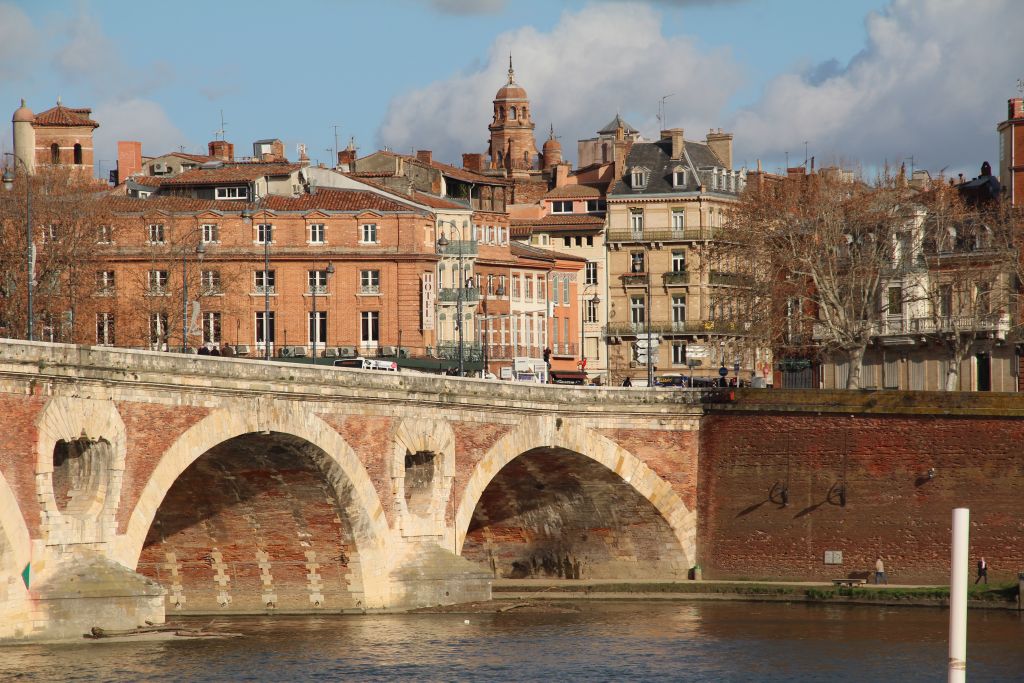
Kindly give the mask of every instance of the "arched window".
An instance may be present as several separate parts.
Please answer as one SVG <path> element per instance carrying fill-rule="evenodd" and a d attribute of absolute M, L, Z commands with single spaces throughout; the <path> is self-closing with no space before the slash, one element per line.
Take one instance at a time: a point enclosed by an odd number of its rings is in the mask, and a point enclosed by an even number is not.
<path fill-rule="evenodd" d="M 516 120 L 517 116 L 517 110 L 514 106 L 509 109 L 509 119 L 512 120 Z"/>
<path fill-rule="evenodd" d="M 60 148 L 57 143 L 53 143 L 50 148 L 51 156 L 51 164 L 60 164 Z"/>
<path fill-rule="evenodd" d="M 83 152 L 81 144 L 76 143 L 73 148 L 74 152 L 74 164 L 79 165 L 83 164 Z"/>

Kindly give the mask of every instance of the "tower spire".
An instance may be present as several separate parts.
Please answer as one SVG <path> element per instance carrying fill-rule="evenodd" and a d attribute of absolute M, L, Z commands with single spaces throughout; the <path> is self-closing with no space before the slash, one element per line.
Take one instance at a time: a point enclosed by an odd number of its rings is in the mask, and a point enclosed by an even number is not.
<path fill-rule="evenodd" d="M 514 73 L 512 61 L 512 55 L 510 51 L 509 59 L 508 82 L 508 84 L 514 84 Z"/>

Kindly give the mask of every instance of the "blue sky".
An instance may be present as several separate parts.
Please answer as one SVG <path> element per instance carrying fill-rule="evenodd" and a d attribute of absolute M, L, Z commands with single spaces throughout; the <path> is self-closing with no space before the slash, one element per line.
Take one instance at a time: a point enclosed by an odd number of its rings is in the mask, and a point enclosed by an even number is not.
<path fill-rule="evenodd" d="M 701 139 L 711 126 L 734 132 L 737 166 L 762 160 L 769 169 L 804 160 L 804 139 L 819 162 L 872 167 L 914 156 L 916 166 L 972 174 L 983 159 L 996 160 L 995 127 L 1024 72 L 1023 15 L 1009 0 L 845 0 L 841 3 L 806 0 L 650 0 L 645 2 L 566 0 L 307 0 L 293 5 L 259 1 L 148 3 L 0 0 L 0 98 L 13 112 L 22 96 L 36 112 L 52 106 L 59 94 L 67 105 L 91 106 L 102 126 L 97 133 L 97 157 L 110 169 L 116 139 L 142 139 L 146 155 L 178 148 L 201 152 L 219 126 L 223 108 L 228 139 L 245 155 L 256 138 L 281 137 L 294 157 L 296 143 L 307 143 L 311 157 L 327 161 L 336 123 L 343 142 L 353 135 L 362 154 L 387 144 L 400 151 L 432 148 L 441 159 L 457 161 L 462 151 L 484 151 L 491 98 L 503 82 L 508 51 L 513 51 L 518 79 L 531 96 L 540 144 L 550 123 L 573 158 L 576 139 L 590 135 L 619 111 L 646 135 L 656 135 L 658 98 L 667 94 L 667 124 L 685 127 L 688 139 Z M 10 148 L 9 129 L 0 145 Z"/>

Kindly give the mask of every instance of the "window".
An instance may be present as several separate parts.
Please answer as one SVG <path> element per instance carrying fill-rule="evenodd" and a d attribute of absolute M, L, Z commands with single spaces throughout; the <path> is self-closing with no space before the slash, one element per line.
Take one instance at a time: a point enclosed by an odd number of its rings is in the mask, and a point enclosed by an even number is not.
<path fill-rule="evenodd" d="M 323 244 L 325 241 L 325 225 L 320 223 L 310 224 L 310 243 L 315 244 Z"/>
<path fill-rule="evenodd" d="M 259 270 L 255 272 L 255 293 L 262 294 L 266 293 L 275 294 L 275 271 Z"/>
<path fill-rule="evenodd" d="M 517 300 L 521 298 L 521 281 L 520 276 L 516 275 L 512 275 L 512 298 Z"/>
<path fill-rule="evenodd" d="M 167 293 L 166 289 L 168 281 L 168 271 L 164 270 L 150 270 L 148 273 L 148 293 L 151 295 L 162 295 Z"/>
<path fill-rule="evenodd" d="M 307 274 L 308 293 L 321 295 L 327 293 L 327 280 L 328 278 L 326 270 L 309 270 Z"/>
<path fill-rule="evenodd" d="M 50 243 L 59 241 L 61 231 L 59 226 L 55 224 L 46 224 L 41 227 L 42 236 L 41 236 L 43 243 Z"/>
<path fill-rule="evenodd" d="M 647 172 L 643 169 L 634 169 L 631 174 L 631 186 L 635 189 L 644 188 L 647 184 Z"/>
<path fill-rule="evenodd" d="M 645 302 L 643 296 L 635 296 L 630 298 L 630 322 L 635 325 L 645 323 Z"/>
<path fill-rule="evenodd" d="M 569 248 L 567 247 L 572 247 L 573 241 L 573 240 L 571 236 L 567 236 L 563 237 L 563 243 L 564 247 Z"/>
<path fill-rule="evenodd" d="M 671 226 L 674 231 L 681 231 L 685 229 L 686 225 L 686 217 L 684 209 L 673 209 L 671 215 Z"/>
<path fill-rule="evenodd" d="M 592 247 L 594 243 L 593 242 L 593 236 L 585 236 L 584 241 L 585 246 Z"/>
<path fill-rule="evenodd" d="M 635 251 L 630 253 L 630 272 L 635 273 L 642 273 L 646 272 L 645 267 L 645 255 L 643 251 Z"/>
<path fill-rule="evenodd" d="M 96 343 L 99 345 L 115 345 L 115 318 L 113 313 L 105 312 L 101 312 L 96 314 Z"/>
<path fill-rule="evenodd" d="M 673 172 L 673 186 L 678 188 L 683 187 L 687 184 L 687 174 L 685 169 L 678 169 Z"/>
<path fill-rule="evenodd" d="M 509 108 L 509 117 L 508 115 L 509 120 L 516 120 L 517 118 L 517 110 L 515 106 Z"/>
<path fill-rule="evenodd" d="M 597 284 L 598 278 L 598 262 L 589 261 L 585 264 L 584 277 L 584 281 L 586 285 L 592 285 Z"/>
<path fill-rule="evenodd" d="M 888 286 L 887 305 L 887 313 L 891 316 L 897 316 L 902 315 L 902 288 L 898 286 Z"/>
<path fill-rule="evenodd" d="M 631 209 L 630 214 L 630 224 L 633 237 L 638 239 L 643 237 L 644 220 L 643 210 L 641 209 Z"/>
<path fill-rule="evenodd" d="M 115 286 L 115 272 L 112 270 L 104 270 L 96 272 L 96 283 L 97 293 L 102 296 L 110 296 L 114 294 Z"/>
<path fill-rule="evenodd" d="M 151 244 L 163 244 L 165 240 L 164 224 L 150 224 L 148 227 L 148 242 Z"/>
<path fill-rule="evenodd" d="M 953 290 L 952 285 L 948 284 L 939 285 L 938 298 L 938 314 L 943 317 L 948 317 L 952 315 Z"/>
<path fill-rule="evenodd" d="M 81 144 L 76 143 L 73 148 L 73 163 L 76 165 L 83 165 L 83 149 Z"/>
<path fill-rule="evenodd" d="M 500 275 L 498 279 L 499 281 L 499 287 L 506 297 L 509 291 L 507 283 L 507 279 L 505 275 Z"/>
<path fill-rule="evenodd" d="M 686 345 L 682 342 L 673 342 L 672 347 L 672 365 L 682 366 L 686 365 Z"/>
<path fill-rule="evenodd" d="M 606 210 L 606 201 L 602 199 L 587 199 L 587 212 L 601 212 Z"/>
<path fill-rule="evenodd" d="M 216 243 L 220 242 L 219 225 L 215 224 L 204 224 L 201 226 L 202 232 L 202 242 L 207 243 Z"/>
<path fill-rule="evenodd" d="M 220 200 L 229 199 L 239 199 L 243 200 L 248 198 L 248 192 L 246 187 L 242 186 L 238 187 L 216 187 L 216 199 Z"/>
<path fill-rule="evenodd" d="M 308 314 L 308 338 L 310 343 L 324 344 L 327 338 L 327 311 L 316 311 L 315 313 L 311 311 Z"/>
<path fill-rule="evenodd" d="M 552 201 L 552 213 L 557 214 L 573 213 L 573 202 L 569 200 Z"/>
<path fill-rule="evenodd" d="M 594 301 L 592 297 L 585 300 L 585 322 L 590 323 L 594 323 L 598 322 L 598 309 L 599 303 Z"/>
<path fill-rule="evenodd" d="M 60 146 L 56 143 L 52 143 L 50 149 L 51 164 L 60 164 Z"/>
<path fill-rule="evenodd" d="M 203 270 L 201 273 L 201 289 L 203 295 L 215 295 L 221 293 L 221 275 L 219 270 Z"/>
<path fill-rule="evenodd" d="M 275 311 L 257 311 L 255 314 L 255 341 L 256 345 L 271 344 L 275 342 Z"/>
<path fill-rule="evenodd" d="M 107 225 L 97 226 L 97 244 L 108 244 L 112 242 L 112 233 L 111 226 Z"/>
<path fill-rule="evenodd" d="M 684 250 L 673 250 L 671 254 L 671 268 L 673 273 L 681 273 L 686 272 L 686 254 Z"/>
<path fill-rule="evenodd" d="M 528 301 L 533 301 L 534 283 L 534 277 L 530 276 L 524 277 L 524 299 Z"/>
<path fill-rule="evenodd" d="M 379 340 L 379 312 L 375 311 L 363 311 L 361 314 L 361 343 L 364 345 L 376 345 Z"/>
<path fill-rule="evenodd" d="M 550 236 L 544 232 L 539 234 L 533 234 L 533 244 L 544 246 L 549 246 L 550 242 Z"/>
<path fill-rule="evenodd" d="M 565 276 L 562 280 L 562 304 L 567 307 L 570 303 L 570 278 Z"/>
<path fill-rule="evenodd" d="M 151 313 L 149 317 L 149 337 L 150 345 L 155 348 L 162 348 L 167 342 L 169 333 L 168 316 L 167 312 L 158 312 L 156 313 Z"/>
<path fill-rule="evenodd" d="M 204 344 L 221 344 L 221 312 L 204 312 L 202 316 L 203 340 Z"/>
<path fill-rule="evenodd" d="M 377 243 L 378 239 L 377 224 L 369 223 L 360 225 L 360 243 Z"/>
<path fill-rule="evenodd" d="M 273 243 L 273 225 L 262 223 L 257 225 L 257 243 L 262 244 L 268 244 Z"/>
<path fill-rule="evenodd" d="M 672 323 L 684 323 L 686 319 L 686 297 L 681 295 L 672 296 Z"/>
<path fill-rule="evenodd" d="M 992 307 L 992 296 L 993 284 L 990 282 L 979 282 L 975 288 L 975 300 L 976 298 L 975 311 L 975 315 L 983 315 L 991 313 Z"/>
<path fill-rule="evenodd" d="M 360 270 L 360 293 L 367 294 L 380 294 L 380 274 L 379 270 Z"/>

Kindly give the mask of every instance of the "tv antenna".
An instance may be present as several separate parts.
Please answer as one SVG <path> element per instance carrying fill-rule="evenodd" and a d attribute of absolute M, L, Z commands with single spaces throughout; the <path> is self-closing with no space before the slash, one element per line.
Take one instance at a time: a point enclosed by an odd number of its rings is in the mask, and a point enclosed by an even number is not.
<path fill-rule="evenodd" d="M 335 124 L 332 126 L 334 133 L 334 140 L 333 155 L 334 163 L 337 163 L 338 143 L 338 130 L 341 124 Z"/>
<path fill-rule="evenodd" d="M 665 123 L 665 106 L 666 100 L 676 95 L 673 93 L 662 96 L 659 100 L 659 108 L 657 116 L 659 123 L 659 128 L 663 128 L 666 124 Z"/>
<path fill-rule="evenodd" d="M 1024 94 L 1024 79 L 1017 79 L 1017 89 L 1019 93 Z"/>
<path fill-rule="evenodd" d="M 806 171 L 807 169 L 809 160 L 808 151 L 808 141 L 805 140 L 803 143 L 805 148 L 805 156 L 804 165 Z"/>
<path fill-rule="evenodd" d="M 214 132 L 214 140 L 218 139 L 218 135 L 220 140 L 226 140 L 226 123 L 224 119 L 223 108 L 220 111 L 220 129 Z"/>

